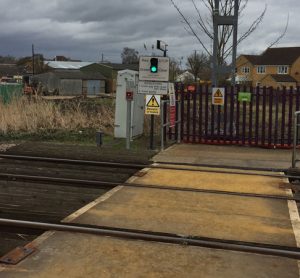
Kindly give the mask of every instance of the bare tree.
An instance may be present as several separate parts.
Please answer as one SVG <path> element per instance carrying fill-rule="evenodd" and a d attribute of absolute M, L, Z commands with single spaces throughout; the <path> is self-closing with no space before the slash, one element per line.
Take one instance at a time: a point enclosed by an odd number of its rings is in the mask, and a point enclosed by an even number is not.
<path fill-rule="evenodd" d="M 49 66 L 44 63 L 44 59 L 45 61 L 43 54 L 35 54 L 34 57 L 34 64 L 33 66 L 32 56 L 29 56 L 21 58 L 18 60 L 17 65 L 25 68 L 28 72 L 32 72 L 34 67 L 35 69 L 35 74 L 38 74 L 43 73 L 49 71 Z"/>
<path fill-rule="evenodd" d="M 180 67 L 180 61 L 178 61 L 178 60 L 174 58 L 170 58 L 170 66 L 169 77 L 170 81 L 174 82 L 179 73 L 181 72 Z"/>
<path fill-rule="evenodd" d="M 125 47 L 122 52 L 121 55 L 122 60 L 122 64 L 138 64 L 139 62 L 138 51 L 132 48 Z"/>
<path fill-rule="evenodd" d="M 205 15 L 203 12 L 196 3 L 195 0 L 191 0 L 191 4 L 192 4 L 197 14 L 197 18 L 196 25 L 185 15 L 179 7 L 174 1 L 175 0 L 170 0 L 172 4 L 175 8 L 181 17 L 185 26 L 187 32 L 195 37 L 203 48 L 207 55 L 212 56 L 212 50 L 205 42 L 205 37 L 202 37 L 202 34 L 206 34 L 204 35 L 212 41 L 214 36 L 213 29 L 213 16 L 215 8 L 215 0 L 198 0 L 201 2 L 208 12 L 209 16 Z M 232 49 L 232 45 L 229 40 L 232 34 L 233 30 L 231 26 L 226 25 L 222 25 L 219 29 L 219 35 L 218 56 L 219 64 L 223 64 L 226 59 L 231 53 Z M 267 5 L 265 5 L 264 9 L 252 23 L 248 27 L 244 33 L 240 36 L 238 40 L 238 44 L 244 40 L 254 32 L 262 21 L 265 15 L 267 9 Z M 233 14 L 234 10 L 234 0 L 220 0 L 220 14 L 225 16 L 229 16 Z M 239 10 L 239 16 L 242 16 L 248 3 L 248 0 L 238 0 Z"/>
<path fill-rule="evenodd" d="M 195 51 L 192 53 L 187 57 L 187 64 L 186 64 L 189 71 L 193 74 L 194 78 L 195 83 L 196 82 L 198 78 L 207 79 L 208 75 L 209 77 L 210 65 L 210 60 L 209 56 L 204 53 L 200 53 L 200 54 Z"/>

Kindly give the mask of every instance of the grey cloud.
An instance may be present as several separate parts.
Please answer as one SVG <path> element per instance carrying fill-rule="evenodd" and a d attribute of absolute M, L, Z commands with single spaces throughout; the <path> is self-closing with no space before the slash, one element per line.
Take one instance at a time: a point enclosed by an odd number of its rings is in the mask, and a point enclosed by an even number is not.
<path fill-rule="evenodd" d="M 185 31 L 179 15 L 168 0 L 126 0 L 112 0 L 108 1 L 100 0 L 54 0 L 50 1 L 42 0 L 0 0 L 0 34 L 1 44 L 0 55 L 10 54 L 17 56 L 30 55 L 31 43 L 35 44 L 37 51 L 50 58 L 56 55 L 63 55 L 84 60 L 92 60 L 99 59 L 100 53 L 104 53 L 105 57 L 114 61 L 119 61 L 122 48 L 126 46 L 136 48 L 140 53 L 151 54 L 151 45 L 158 39 L 166 40 L 169 45 L 169 55 L 176 57 L 186 56 L 193 50 L 202 50 L 196 39 Z M 296 15 L 300 12 L 299 0 L 289 0 L 285 1 L 273 0 L 265 0 L 268 4 L 268 11 L 261 27 L 246 41 L 239 46 L 239 52 L 261 52 L 279 32 L 288 12 L 290 12 L 290 27 L 282 44 L 300 45 L 298 37 L 299 29 Z M 264 1 L 252 0 L 249 4 L 244 16 L 241 20 L 240 34 L 264 7 Z M 187 16 L 196 20 L 197 16 L 189 0 L 177 0 L 178 4 Z M 210 41 L 201 34 L 206 43 L 210 48 Z M 150 48 L 147 53 L 143 47 L 144 43 Z"/>

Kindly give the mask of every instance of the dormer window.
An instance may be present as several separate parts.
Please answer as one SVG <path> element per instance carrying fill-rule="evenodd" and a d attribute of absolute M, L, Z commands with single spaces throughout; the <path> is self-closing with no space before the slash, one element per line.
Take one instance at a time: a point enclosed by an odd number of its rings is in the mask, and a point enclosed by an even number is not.
<path fill-rule="evenodd" d="M 264 74 L 266 71 L 266 67 L 264 66 L 258 66 L 257 69 L 257 73 L 260 74 Z"/>
<path fill-rule="evenodd" d="M 278 66 L 277 71 L 278 74 L 288 74 L 288 66 Z"/>

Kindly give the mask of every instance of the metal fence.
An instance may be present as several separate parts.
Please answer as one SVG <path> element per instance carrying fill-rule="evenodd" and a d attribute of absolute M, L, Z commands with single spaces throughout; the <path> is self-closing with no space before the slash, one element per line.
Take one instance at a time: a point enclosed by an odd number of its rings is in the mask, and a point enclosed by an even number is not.
<path fill-rule="evenodd" d="M 20 84 L 0 84 L 0 101 L 1 101 L 5 104 L 9 103 L 15 98 L 19 98 L 22 96 L 23 90 L 22 85 Z"/>
<path fill-rule="evenodd" d="M 211 88 L 207 86 L 198 86 L 194 92 L 188 92 L 183 84 L 177 84 L 176 89 L 176 96 L 180 103 L 181 111 L 181 136 L 183 141 L 193 143 L 216 144 L 242 145 L 259 146 L 273 148 L 290 148 L 293 144 L 293 119 L 294 112 L 299 110 L 300 104 L 300 92 L 299 87 L 295 88 L 285 88 L 281 89 L 277 88 L 241 87 L 225 87 L 225 93 L 224 106 L 220 106 L 212 105 L 212 97 Z M 251 93 L 251 100 L 248 102 L 238 100 L 239 92 L 244 92 L 246 91 Z"/>

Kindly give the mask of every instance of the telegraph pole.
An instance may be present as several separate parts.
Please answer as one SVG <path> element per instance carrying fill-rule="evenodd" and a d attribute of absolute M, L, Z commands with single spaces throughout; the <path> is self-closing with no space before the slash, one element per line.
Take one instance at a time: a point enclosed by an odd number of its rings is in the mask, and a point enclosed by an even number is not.
<path fill-rule="evenodd" d="M 32 73 L 33 77 L 35 73 L 35 57 L 34 48 L 34 44 L 32 44 Z"/>

